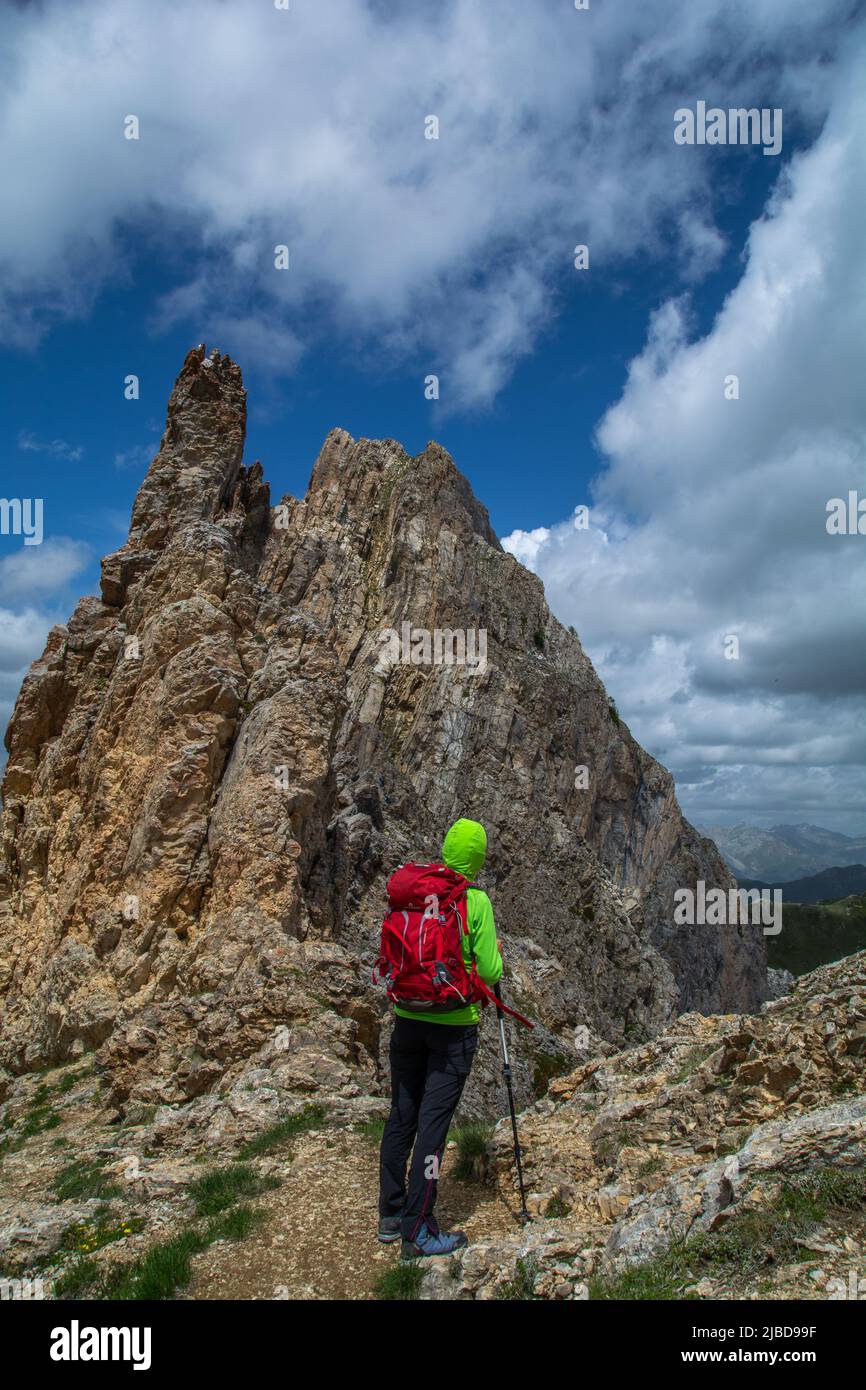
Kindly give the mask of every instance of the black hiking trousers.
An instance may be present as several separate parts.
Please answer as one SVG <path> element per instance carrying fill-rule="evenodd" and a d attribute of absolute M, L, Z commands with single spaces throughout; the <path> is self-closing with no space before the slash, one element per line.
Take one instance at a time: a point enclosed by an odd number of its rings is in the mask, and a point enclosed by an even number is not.
<path fill-rule="evenodd" d="M 430 1222 L 437 1195 L 439 1169 L 450 1124 L 470 1070 L 477 1045 L 478 1025 L 449 1025 L 404 1018 L 397 1015 L 390 1044 L 392 1105 L 381 1143 L 379 1217 L 402 1215 L 401 1232 L 403 1239 L 414 1240 L 425 1222 Z M 406 1166 L 414 1142 L 414 1147 L 407 1189 Z"/>

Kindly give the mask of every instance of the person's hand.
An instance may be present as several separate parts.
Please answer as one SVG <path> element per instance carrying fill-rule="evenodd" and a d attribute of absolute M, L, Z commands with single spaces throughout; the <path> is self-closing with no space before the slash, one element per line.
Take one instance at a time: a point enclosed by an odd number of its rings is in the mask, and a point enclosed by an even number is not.
<path fill-rule="evenodd" d="M 496 943 L 498 952 L 502 957 L 503 953 L 503 948 L 502 944 L 501 939 L 497 937 Z"/>

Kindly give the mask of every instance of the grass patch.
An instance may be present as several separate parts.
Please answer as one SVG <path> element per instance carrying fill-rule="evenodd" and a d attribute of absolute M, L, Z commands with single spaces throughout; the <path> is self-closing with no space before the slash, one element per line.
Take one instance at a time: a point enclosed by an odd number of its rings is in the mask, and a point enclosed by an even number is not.
<path fill-rule="evenodd" d="M 650 1157 L 642 1162 L 637 1169 L 636 1175 L 641 1178 L 651 1176 L 660 1171 L 663 1167 L 663 1160 L 661 1156 L 657 1154 Z"/>
<path fill-rule="evenodd" d="M 718 1043 L 697 1045 L 692 1047 L 686 1055 L 678 1072 L 672 1079 L 673 1084 L 679 1084 L 686 1080 L 718 1047 Z"/>
<path fill-rule="evenodd" d="M 535 1300 L 536 1296 L 534 1292 L 534 1280 L 537 1269 L 536 1261 L 531 1257 L 519 1258 L 516 1263 L 514 1277 L 498 1288 L 497 1295 L 498 1300 L 517 1301 Z"/>
<path fill-rule="evenodd" d="M 249 1164 L 236 1163 L 221 1168 L 215 1167 L 208 1170 L 198 1179 L 190 1185 L 190 1194 L 195 1202 L 196 1216 L 211 1216 L 226 1210 L 242 1198 L 253 1197 L 279 1186 L 277 1178 L 260 1176 Z"/>
<path fill-rule="evenodd" d="M 612 1278 L 596 1276 L 589 1280 L 589 1299 L 618 1300 L 668 1300 L 683 1297 L 683 1288 L 705 1275 L 752 1275 L 770 1262 L 782 1263 L 797 1258 L 803 1241 L 825 1220 L 832 1210 L 863 1210 L 866 1206 L 866 1171 L 825 1168 L 785 1182 L 775 1200 L 764 1209 L 735 1214 L 717 1234 L 702 1235 L 673 1244 L 653 1259 L 634 1265 Z"/>
<path fill-rule="evenodd" d="M 17 1151 L 23 1143 L 22 1139 L 9 1130 L 0 1140 L 0 1161 L 7 1154 Z"/>
<path fill-rule="evenodd" d="M 23 1140 L 44 1132 L 60 1124 L 60 1116 L 47 1105 L 38 1103 L 29 1113 L 25 1119 L 19 1132 L 19 1138 Z"/>
<path fill-rule="evenodd" d="M 326 1117 L 326 1110 L 322 1105 L 312 1104 L 305 1107 L 296 1114 L 276 1123 L 245 1144 L 239 1151 L 239 1158 L 243 1160 L 260 1156 L 302 1133 L 320 1125 Z"/>
<path fill-rule="evenodd" d="M 262 1218 L 262 1214 L 246 1204 L 241 1204 L 226 1211 L 210 1222 L 206 1230 L 209 1243 L 222 1239 L 235 1240 L 246 1238 Z"/>
<path fill-rule="evenodd" d="M 104 1174 L 104 1161 L 79 1159 L 64 1167 L 54 1180 L 52 1189 L 59 1201 L 77 1199 L 100 1198 L 105 1199 L 122 1195 L 122 1189 L 114 1180 Z"/>
<path fill-rule="evenodd" d="M 563 1218 L 568 1216 L 571 1210 L 571 1206 L 566 1201 L 560 1194 L 556 1194 L 550 1199 L 545 1209 L 545 1217 L 550 1218 Z"/>
<path fill-rule="evenodd" d="M 94 1220 L 77 1222 L 66 1228 L 61 1239 L 61 1249 L 75 1251 L 87 1256 L 108 1244 L 125 1238 L 140 1231 L 144 1224 L 142 1218 L 134 1217 L 123 1220 L 110 1220 L 106 1213 L 100 1213 Z"/>
<path fill-rule="evenodd" d="M 449 1136 L 457 1144 L 457 1154 L 453 1172 L 455 1178 L 463 1180 L 477 1180 L 479 1171 L 486 1156 L 487 1148 L 492 1131 L 492 1126 L 479 1123 L 473 1123 L 455 1128 Z"/>
<path fill-rule="evenodd" d="M 53 1283 L 54 1298 L 76 1300 L 82 1298 L 99 1281 L 101 1274 L 101 1266 L 95 1259 L 82 1257 L 74 1260 Z"/>
<path fill-rule="evenodd" d="M 607 1167 L 613 1165 L 621 1149 L 628 1144 L 630 1136 L 627 1128 L 621 1125 L 615 1129 L 602 1133 L 592 1145 L 593 1156 L 598 1166 Z"/>
<path fill-rule="evenodd" d="M 385 1118 L 375 1117 L 353 1125 L 353 1132 L 362 1136 L 375 1144 L 380 1144 L 383 1136 L 386 1122 Z"/>
<path fill-rule="evenodd" d="M 384 1301 L 409 1301 L 418 1299 L 421 1283 L 424 1277 L 424 1271 L 421 1260 L 401 1261 L 378 1277 L 374 1285 L 374 1292 L 377 1299 Z"/>
<path fill-rule="evenodd" d="M 54 1284 L 54 1295 L 59 1298 L 86 1298 L 94 1300 L 161 1301 L 173 1299 L 178 1291 L 190 1282 L 192 1258 L 220 1239 L 236 1240 L 246 1237 L 261 1218 L 261 1214 L 247 1206 L 241 1205 L 220 1213 L 203 1226 L 190 1226 L 169 1239 L 157 1243 L 136 1260 L 118 1268 L 106 1270 L 87 1254 L 79 1256 Z"/>
<path fill-rule="evenodd" d="M 178 1288 L 188 1285 L 191 1275 L 191 1258 L 205 1249 L 209 1243 L 205 1232 L 190 1228 L 169 1239 L 156 1245 L 128 1267 L 109 1274 L 98 1284 L 95 1296 L 100 1299 L 114 1299 L 128 1301 L 161 1301 L 173 1298 Z"/>
<path fill-rule="evenodd" d="M 81 1080 L 92 1070 L 88 1067 L 84 1067 L 74 1071 L 67 1072 L 60 1080 L 55 1087 L 56 1094 L 66 1094 Z"/>
<path fill-rule="evenodd" d="M 858 1094 L 862 1088 L 862 1083 L 860 1077 L 855 1073 L 845 1077 L 839 1077 L 835 1078 L 830 1087 L 830 1094 L 834 1096 L 842 1096 Z"/>

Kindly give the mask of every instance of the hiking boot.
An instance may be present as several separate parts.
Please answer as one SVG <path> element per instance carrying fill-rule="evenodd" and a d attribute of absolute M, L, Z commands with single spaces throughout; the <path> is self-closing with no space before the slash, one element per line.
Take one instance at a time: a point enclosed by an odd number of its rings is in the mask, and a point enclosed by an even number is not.
<path fill-rule="evenodd" d="M 421 1228 L 414 1241 L 403 1239 L 401 1249 L 401 1259 L 405 1260 L 450 1255 L 459 1249 L 468 1245 L 467 1237 L 462 1231 L 442 1232 L 425 1224 Z"/>
<path fill-rule="evenodd" d="M 378 1240 L 383 1243 L 391 1243 L 400 1239 L 401 1231 L 401 1218 L 398 1214 L 397 1216 L 380 1216 L 378 1230 Z"/>

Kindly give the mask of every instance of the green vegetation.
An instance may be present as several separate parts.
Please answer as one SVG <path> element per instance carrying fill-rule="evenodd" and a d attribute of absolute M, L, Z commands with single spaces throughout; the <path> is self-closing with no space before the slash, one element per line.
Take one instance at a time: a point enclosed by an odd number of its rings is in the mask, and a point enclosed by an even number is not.
<path fill-rule="evenodd" d="M 536 1296 L 533 1288 L 537 1268 L 535 1260 L 531 1256 L 524 1259 L 519 1257 L 516 1264 L 514 1277 L 499 1288 L 497 1292 L 497 1298 L 501 1300 L 516 1301 L 534 1300 Z"/>
<path fill-rule="evenodd" d="M 538 650 L 543 651 L 545 647 L 545 635 L 543 630 L 539 628 L 535 630 L 533 636 L 534 644 Z"/>
<path fill-rule="evenodd" d="M 657 1257 L 633 1266 L 613 1278 L 595 1277 L 589 1281 L 589 1299 L 622 1300 L 661 1300 L 682 1298 L 684 1288 L 704 1276 L 753 1275 L 771 1259 L 777 1262 L 797 1259 L 802 1243 L 833 1212 L 866 1209 L 866 1169 L 823 1168 L 784 1183 L 777 1197 L 764 1209 L 735 1213 L 719 1232 L 673 1243 Z"/>
<path fill-rule="evenodd" d="M 278 1122 L 261 1133 L 242 1147 L 239 1154 L 241 1160 L 257 1157 L 269 1152 L 275 1148 L 301 1133 L 317 1127 L 324 1121 L 326 1114 L 325 1108 L 317 1104 L 309 1104 L 296 1114 Z"/>
<path fill-rule="evenodd" d="M 67 1070 L 53 1089 L 56 1094 L 66 1094 L 81 1080 L 90 1073 L 91 1068 L 87 1066 L 73 1070 Z"/>
<path fill-rule="evenodd" d="M 372 1117 L 353 1126 L 353 1132 L 366 1138 L 377 1145 L 381 1143 L 386 1121 L 384 1117 Z"/>
<path fill-rule="evenodd" d="M 53 1189 L 56 1197 L 61 1201 L 75 1199 L 101 1198 L 105 1199 L 121 1195 L 122 1190 L 113 1179 L 107 1177 L 104 1171 L 104 1160 L 92 1160 L 78 1159 L 63 1168 L 53 1181 Z"/>
<path fill-rule="evenodd" d="M 620 716 L 615 702 L 612 697 L 608 696 L 608 708 L 611 719 L 618 725 L 620 722 Z"/>
<path fill-rule="evenodd" d="M 239 1240 L 247 1236 L 262 1216 L 248 1205 L 237 1203 L 240 1196 L 255 1196 L 278 1185 L 275 1179 L 261 1177 L 247 1165 L 233 1164 L 223 1169 L 212 1169 L 190 1187 L 198 1217 L 210 1217 L 204 1224 L 196 1220 L 168 1239 L 158 1242 L 136 1260 L 107 1269 L 92 1258 L 92 1251 L 141 1229 L 142 1224 L 136 1217 L 112 1224 L 106 1214 L 94 1223 L 77 1223 L 64 1235 L 64 1246 L 75 1250 L 71 1262 L 54 1284 L 54 1295 L 59 1298 L 147 1301 L 172 1299 L 191 1279 L 191 1259 L 218 1240 Z"/>
<path fill-rule="evenodd" d="M 30 1108 L 19 1123 L 8 1125 L 0 1141 L 0 1156 L 19 1150 L 27 1140 L 58 1127 L 61 1123 L 62 1117 L 51 1105 L 52 1098 L 66 1094 L 92 1068 L 88 1065 L 71 1070 L 67 1069 L 60 1079 L 52 1085 L 42 1080 L 34 1091 Z M 54 1138 L 53 1147 L 63 1147 L 65 1141 L 61 1138 Z M 34 1071 L 44 1072 L 47 1068 L 43 1065 Z"/>
<path fill-rule="evenodd" d="M 686 1080 L 718 1047 L 717 1043 L 710 1044 L 700 1044 L 691 1048 L 684 1059 L 679 1071 L 673 1078 L 673 1084 L 679 1084 Z"/>
<path fill-rule="evenodd" d="M 212 1216 L 224 1211 L 235 1204 L 240 1198 L 255 1197 L 280 1185 L 277 1179 L 260 1175 L 248 1164 L 236 1163 L 223 1167 L 213 1167 L 190 1185 L 190 1194 L 195 1201 L 196 1216 Z"/>
<path fill-rule="evenodd" d="M 788 969 L 797 976 L 866 948 L 866 894 L 856 894 L 834 901 L 826 901 L 814 904 L 782 903 L 782 931 L 776 936 L 768 938 L 768 962 L 772 967 Z"/>
<path fill-rule="evenodd" d="M 377 1279 L 374 1285 L 374 1291 L 377 1298 L 384 1301 L 409 1301 L 417 1299 L 424 1274 L 423 1262 L 419 1260 L 401 1261 L 390 1268 Z"/>
<path fill-rule="evenodd" d="M 76 1222 L 68 1227 L 61 1238 L 61 1249 L 77 1252 L 88 1255 L 110 1243 L 120 1240 L 140 1231 L 143 1225 L 142 1218 L 134 1217 L 119 1221 L 111 1218 L 106 1210 L 97 1214 L 93 1220 Z"/>
<path fill-rule="evenodd" d="M 563 1218 L 568 1216 L 571 1210 L 571 1207 L 560 1194 L 555 1194 L 547 1204 L 544 1214 L 546 1218 Z"/>
<path fill-rule="evenodd" d="M 612 1130 L 602 1133 L 592 1145 L 595 1161 L 600 1166 L 608 1166 L 612 1164 L 621 1150 L 629 1141 L 630 1136 L 628 1130 L 623 1124 Z"/>
<path fill-rule="evenodd" d="M 5 1155 L 15 1151 L 20 1147 L 23 1142 L 20 1138 L 16 1137 L 11 1129 L 0 1138 L 0 1163 Z"/>
<path fill-rule="evenodd" d="M 215 1241 L 221 1239 L 237 1240 L 247 1236 L 258 1220 L 258 1214 L 248 1207 L 240 1205 L 209 1222 L 203 1229 L 192 1227 L 165 1241 L 156 1244 L 139 1259 L 126 1266 L 106 1273 L 95 1286 L 90 1296 L 99 1299 L 134 1301 L 160 1301 L 174 1298 L 178 1289 L 189 1283 L 191 1276 L 191 1260 Z"/>
<path fill-rule="evenodd" d="M 61 1117 L 48 1105 L 37 1104 L 26 1116 L 17 1136 L 21 1141 L 44 1132 L 59 1125 Z"/>
<path fill-rule="evenodd" d="M 652 1176 L 663 1169 L 663 1160 L 661 1154 L 656 1154 L 651 1156 L 639 1165 L 636 1171 L 636 1174 L 639 1178 Z"/>
<path fill-rule="evenodd" d="M 492 1126 L 488 1124 L 472 1123 L 454 1128 L 448 1136 L 457 1143 L 457 1156 L 453 1171 L 455 1178 L 465 1180 L 477 1180 L 487 1152 L 487 1148 L 492 1132 Z"/>
<path fill-rule="evenodd" d="M 95 1286 L 100 1277 L 101 1267 L 97 1261 L 88 1257 L 82 1256 L 74 1259 L 53 1283 L 54 1298 L 75 1300 L 85 1297 L 88 1290 Z"/>

